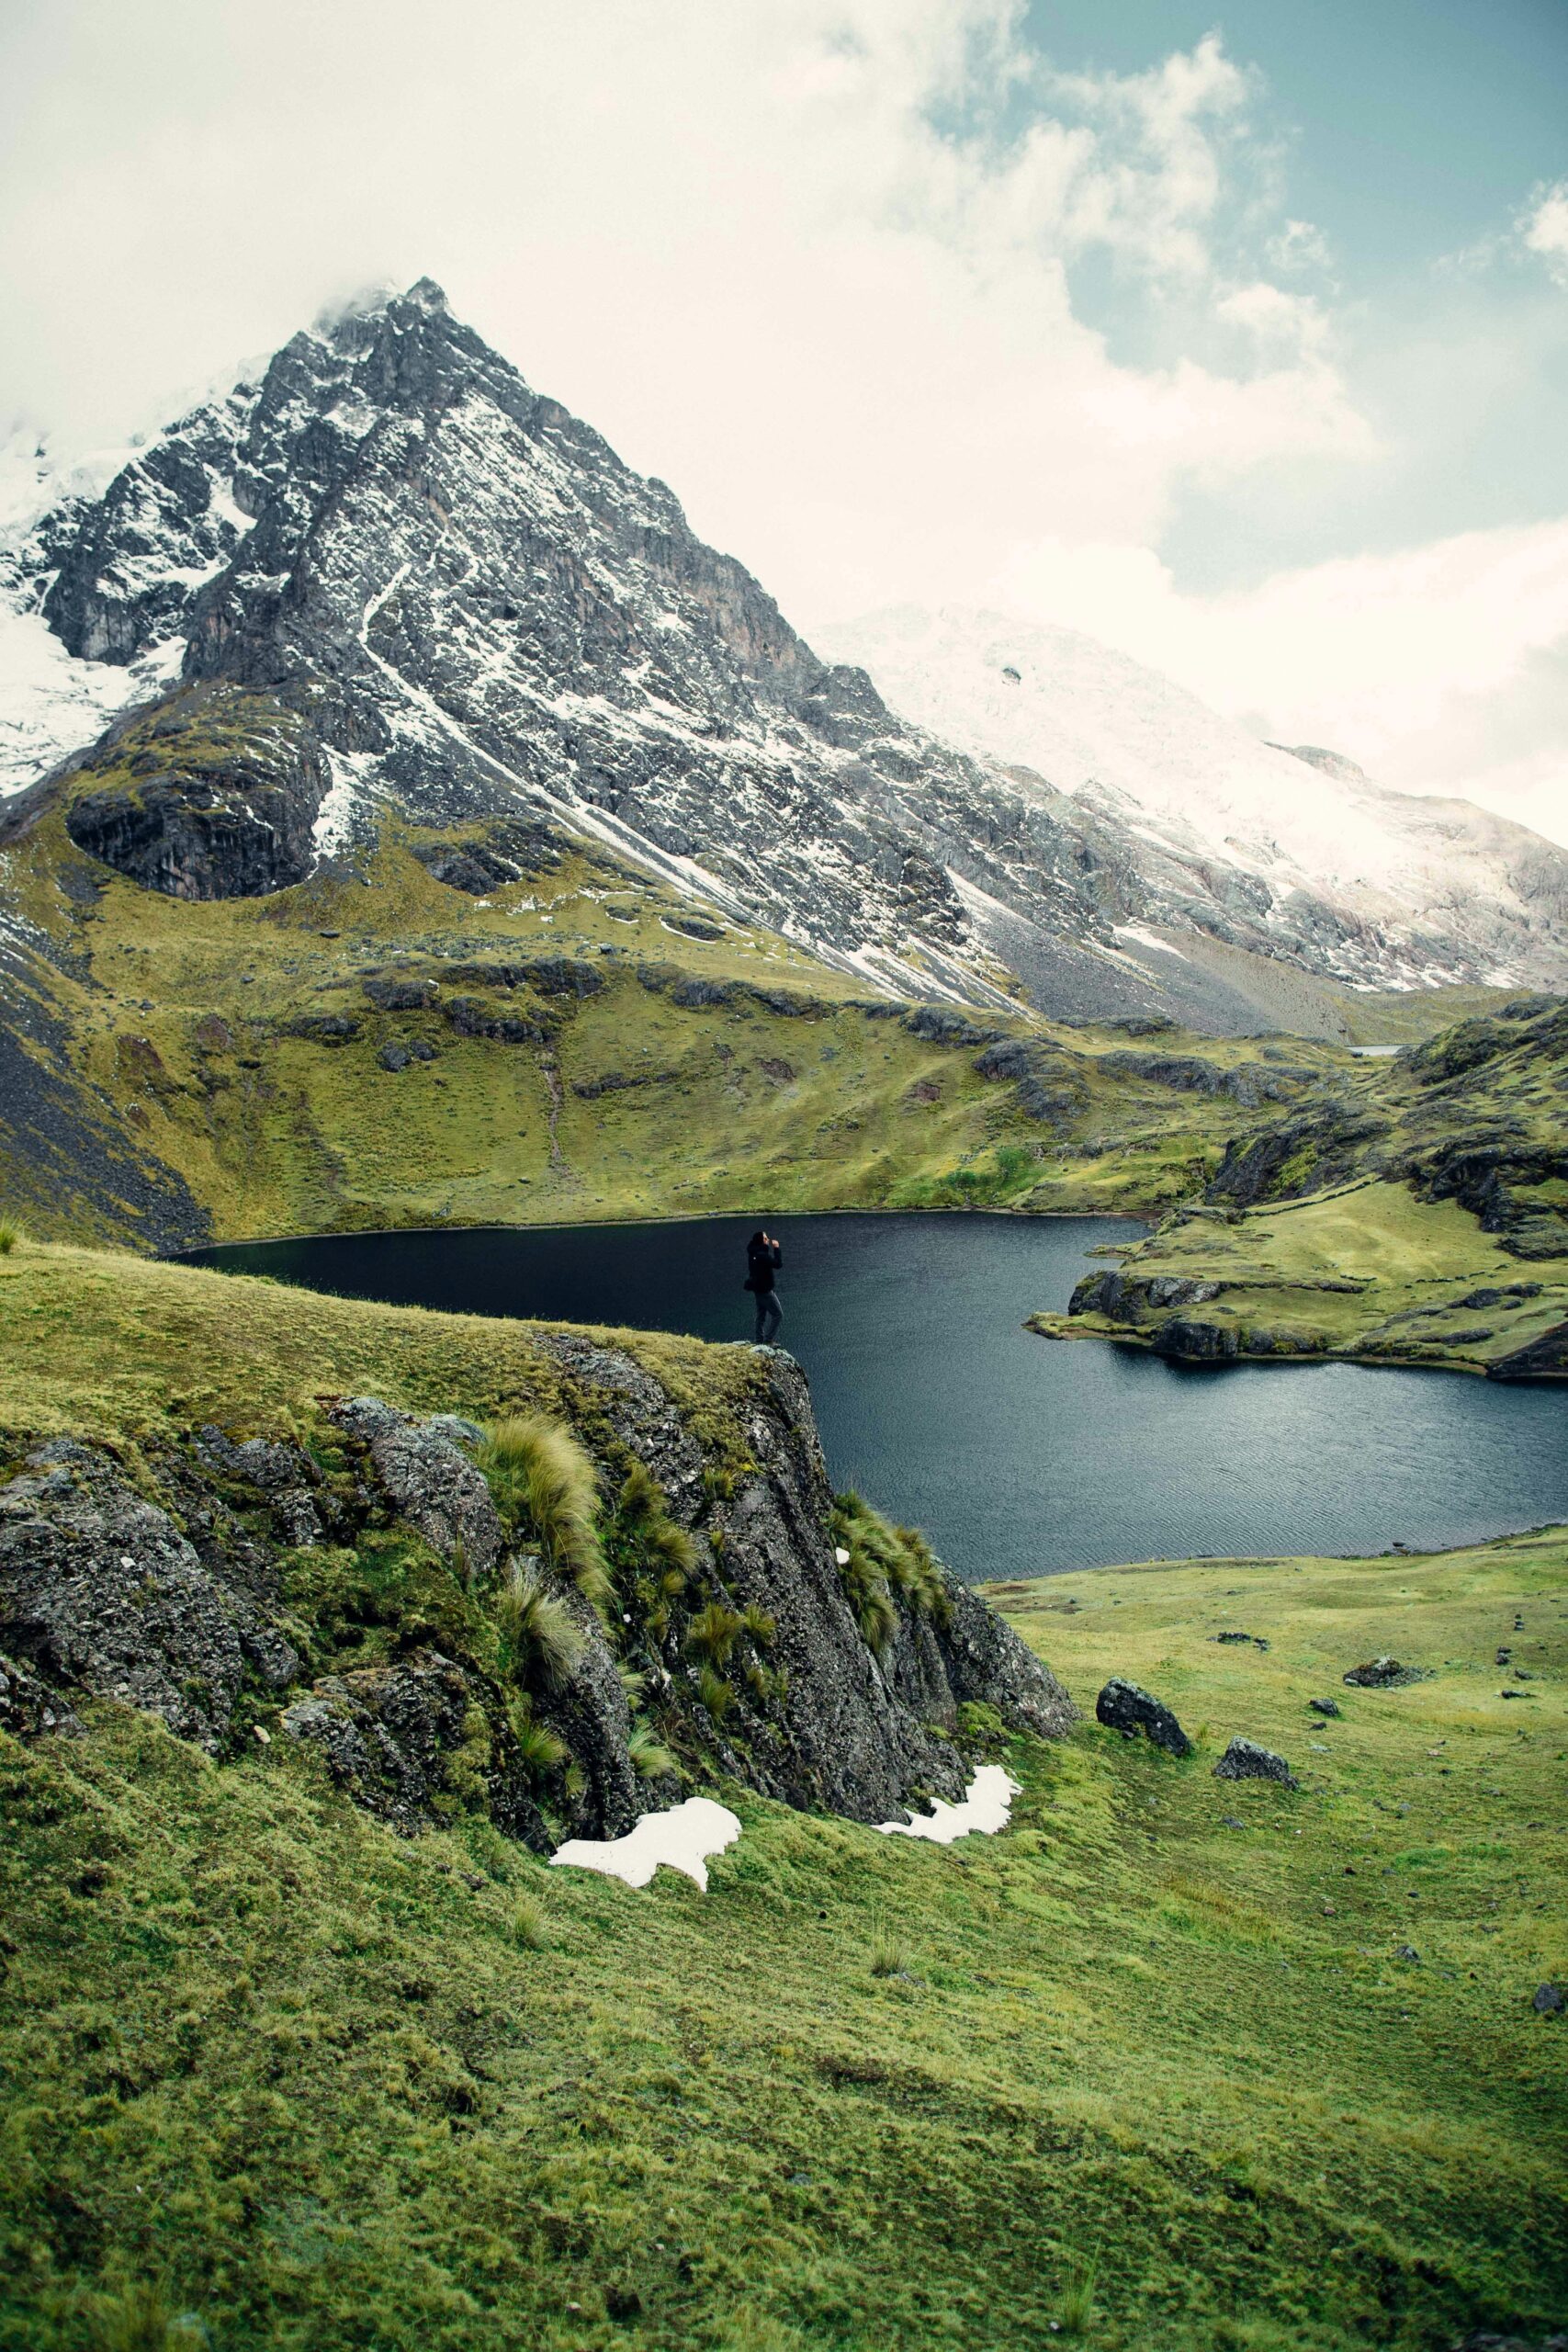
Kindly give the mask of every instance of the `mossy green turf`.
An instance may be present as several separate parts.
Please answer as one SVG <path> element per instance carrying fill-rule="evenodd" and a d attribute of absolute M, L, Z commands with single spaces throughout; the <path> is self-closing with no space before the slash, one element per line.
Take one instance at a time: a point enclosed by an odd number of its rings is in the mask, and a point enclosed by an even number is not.
<path fill-rule="evenodd" d="M 1010 1749 L 1022 1789 L 1009 1832 L 941 1849 L 717 1789 L 745 1825 L 703 1894 L 666 1871 L 645 1892 L 541 1864 L 478 1821 L 404 1843 L 331 1793 L 308 1758 L 281 1745 L 217 1766 L 146 1719 L 95 1705 L 85 1740 L 0 1745 L 6 1820 L 0 2022 L 0 2338 L 21 2352 L 73 2352 L 148 2295 L 160 2321 L 132 2341 L 238 2347 L 930 2347 L 1000 2352 L 1051 2343 L 1073 2278 L 1096 2263 L 1091 2342 L 1133 2352 L 1440 2346 L 1481 2321 L 1540 2332 L 1564 2310 L 1563 2027 L 1529 1998 L 1565 1962 L 1561 1841 L 1566 1538 L 1561 1531 L 1431 1559 L 1192 1564 L 1079 1575 L 998 1596 L 1089 1708 L 1106 1674 L 1130 1673 L 1177 1704 L 1201 1745 L 1183 1763 L 1086 1723 L 1063 1745 Z M 1285 1751 L 1303 1789 L 1215 1782 L 1211 1766 L 1233 1729 Z M 1432 1679 L 1387 1693 L 1346 1690 L 1344 1668 L 1392 1644 Z M 1498 1642 L 1535 1678 L 1503 1702 Z M 1208 1639 L 1237 1626 L 1269 1641 L 1268 1653 Z M 1324 1692 L 1345 1707 L 1326 1728 L 1303 1705 Z"/>
<path fill-rule="evenodd" d="M 1141 1281 L 1165 1277 L 1224 1284 L 1218 1298 L 1141 1313 L 1134 1331 L 1102 1315 L 1036 1314 L 1030 1321 L 1045 1337 L 1148 1339 L 1172 1316 L 1191 1313 L 1242 1338 L 1259 1328 L 1273 1333 L 1278 1353 L 1326 1353 L 1483 1371 L 1568 1319 L 1568 1246 L 1552 1254 L 1551 1233 L 1568 1236 L 1562 1179 L 1511 1186 L 1512 1204 L 1532 1214 L 1529 1255 L 1509 1250 L 1455 1199 L 1422 1199 L 1410 1184 L 1377 1173 L 1379 1166 L 1428 1162 L 1446 1146 L 1555 1158 L 1568 1131 L 1568 1072 L 1560 1014 L 1537 1025 L 1472 1020 L 1443 1033 L 1407 1062 L 1366 1065 L 1336 1087 L 1339 1106 L 1378 1123 L 1358 1157 L 1372 1166 L 1348 1181 L 1248 1208 L 1181 1204 L 1124 1260 L 1124 1271 Z M 1293 1184 L 1312 1183 L 1310 1132 L 1302 1145 L 1303 1167 L 1284 1169 Z M 1475 1291 L 1507 1294 L 1470 1303 Z"/>
<path fill-rule="evenodd" d="M 131 1446 L 213 1420 L 242 1434 L 308 1430 L 321 1419 L 320 1397 L 371 1392 L 408 1411 L 459 1410 L 483 1420 L 529 1407 L 558 1409 L 565 1383 L 560 1365 L 537 1344 L 542 1326 L 511 1319 L 443 1314 L 320 1295 L 262 1280 L 26 1238 L 0 1259 L 0 1433 L 70 1434 Z M 743 1406 L 758 1373 L 750 1347 L 708 1345 L 666 1334 L 615 1330 L 607 1335 L 660 1377 L 699 1433 L 720 1453 L 743 1453 Z"/>
<path fill-rule="evenodd" d="M 1068 1051 L 1085 1086 L 1080 1108 L 1057 1126 L 1022 1113 L 1012 1086 L 978 1076 L 973 1051 L 932 1043 L 868 1011 L 864 987 L 771 933 L 724 923 L 716 941 L 689 935 L 690 908 L 585 845 L 565 844 L 559 866 L 476 900 L 434 880 L 412 853 L 423 837 L 390 819 L 363 877 L 329 872 L 267 898 L 189 903 L 146 891 L 72 847 L 59 807 L 45 808 L 0 856 L 0 905 L 49 947 L 29 965 L 37 1052 L 63 1066 L 95 1115 L 184 1179 L 220 1239 L 370 1226 L 594 1219 L 736 1209 L 974 1204 L 1074 1212 L 1156 1212 L 1189 1195 L 1214 1170 L 1228 1137 L 1254 1121 L 1228 1098 L 1201 1098 L 1100 1066 L 1125 1035 L 1041 1021 L 1021 1004 L 996 1025 Z M 557 1035 L 541 1046 L 457 1035 L 439 1012 L 381 1012 L 363 996 L 362 978 L 392 967 L 440 978 L 456 958 L 587 956 L 607 982 L 595 996 L 550 1000 Z M 136 1206 L 72 1197 L 52 1166 L 45 1177 L 0 1125 L 0 1204 L 49 1235 L 145 1242 Z M 807 1010 L 793 1017 L 756 1000 L 688 1009 L 637 983 L 637 961 L 793 995 Z M 1257 1060 L 1257 1042 L 1171 1035 L 1159 1050 L 1196 1051 L 1221 1068 Z M 1342 1047 L 1293 1039 L 1284 1057 L 1304 1073 L 1357 1069 Z M 347 1044 L 289 1032 L 295 1024 L 346 1013 L 360 1028 Z M 420 1040 L 438 1056 L 391 1073 L 379 1066 L 382 1047 Z M 613 1073 L 637 1081 L 585 1099 L 573 1090 Z"/>
<path fill-rule="evenodd" d="M 1300 1353 L 1320 1352 L 1368 1360 L 1427 1363 L 1478 1372 L 1568 1318 L 1568 1258 L 1522 1262 L 1454 1201 L 1423 1203 L 1402 1182 L 1363 1179 L 1330 1191 L 1226 1216 L 1217 1212 L 1175 1218 L 1122 1261 L 1135 1274 L 1224 1282 L 1224 1295 L 1196 1309 L 1206 1320 L 1244 1332 L 1262 1325 Z M 1050 1338 L 1111 1338 L 1138 1344 L 1148 1338 L 1100 1317 L 1040 1313 L 1031 1326 Z M 1485 1308 L 1466 1307 L 1462 1301 L 1478 1287 L 1506 1288 L 1529 1282 L 1539 1285 L 1538 1296 L 1509 1298 Z M 1150 1333 L 1167 1317 L 1150 1317 Z"/>

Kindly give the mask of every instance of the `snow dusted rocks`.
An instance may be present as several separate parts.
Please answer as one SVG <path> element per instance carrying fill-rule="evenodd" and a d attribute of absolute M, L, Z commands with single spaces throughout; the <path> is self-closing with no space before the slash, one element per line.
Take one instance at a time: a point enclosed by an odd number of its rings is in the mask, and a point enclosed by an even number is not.
<path fill-rule="evenodd" d="M 563 1844 L 551 1858 L 552 1865 L 581 1868 L 620 1878 L 634 1889 L 648 1885 L 659 1867 L 667 1866 L 685 1875 L 705 1893 L 708 1883 L 706 1861 L 712 1856 L 727 1849 L 741 1834 L 741 1823 L 731 1810 L 711 1800 L 699 1797 L 687 1800 L 663 1812 L 645 1815 L 626 1836 L 615 1840 L 572 1839 Z"/>
<path fill-rule="evenodd" d="M 1220 1027 L 1257 1024 L 1179 945 L 1193 926 L 1344 978 L 1486 978 L 1503 956 L 1547 985 L 1562 978 L 1541 910 L 1568 904 L 1568 857 L 1518 829 L 1444 805 L 1442 817 L 1253 744 L 1275 798 L 1241 846 L 1213 793 L 1208 735 L 1160 786 L 1104 780 L 1120 728 L 1168 765 L 1198 722 L 1160 729 L 1160 696 L 1109 657 L 1072 687 L 1099 715 L 1073 754 L 991 739 L 950 693 L 929 715 L 909 696 L 894 641 L 874 639 L 909 715 L 896 715 L 862 667 L 818 659 L 742 567 L 695 538 L 671 491 L 629 470 L 603 441 L 451 316 L 440 289 L 427 281 L 292 338 L 254 378 L 175 421 L 105 479 L 29 482 L 32 519 L 0 545 L 0 599 L 9 604 L 23 729 L 13 789 L 89 741 L 112 710 L 116 672 L 129 708 L 162 690 L 176 718 L 198 686 L 250 697 L 256 734 L 89 809 L 76 820 L 83 845 L 151 888 L 187 896 L 265 893 L 370 844 L 388 808 L 440 835 L 416 851 L 454 891 L 481 896 L 530 868 L 513 834 L 547 843 L 564 831 L 672 886 L 706 911 L 775 925 L 889 991 L 998 1004 L 993 959 L 1010 965 L 1051 1009 L 1087 1013 L 1230 1007 Z M 1372 820 L 1417 829 L 1393 854 L 1396 887 L 1364 907 L 1314 870 L 1317 836 L 1285 856 L 1269 830 L 1327 796 L 1356 800 L 1358 844 Z M 287 726 L 298 730 L 289 774 L 260 755 Z M 1462 913 L 1450 921 L 1447 860 L 1463 865 Z M 1032 706 L 1036 673 L 1027 662 L 1005 692 Z M 1042 1119 L 1059 1116 L 1058 1089 L 1034 1078 Z"/>

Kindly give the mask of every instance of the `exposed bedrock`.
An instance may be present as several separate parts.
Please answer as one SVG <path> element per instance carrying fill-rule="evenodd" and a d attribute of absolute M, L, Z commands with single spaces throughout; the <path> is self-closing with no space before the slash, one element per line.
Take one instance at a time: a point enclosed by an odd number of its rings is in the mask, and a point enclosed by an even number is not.
<path fill-rule="evenodd" d="M 263 896 L 302 880 L 314 864 L 313 824 L 331 782 L 326 758 L 305 722 L 269 698 L 200 688 L 185 691 L 155 711 L 110 732 L 70 779 L 65 824 L 74 844 L 145 888 L 189 901 Z"/>
<path fill-rule="evenodd" d="M 953 1737 L 966 1702 L 986 1703 L 1014 1731 L 1059 1736 L 1075 1717 L 1067 1694 L 994 1611 L 948 1577 L 937 1602 L 894 1601 L 895 1627 L 878 1653 L 868 1646 L 840 1576 L 829 1524 L 832 1500 L 803 1374 L 784 1354 L 760 1356 L 728 1450 L 692 1427 L 660 1381 L 630 1356 L 574 1332 L 546 1334 L 576 1427 L 613 1501 L 634 1462 L 650 1474 L 694 1564 L 676 1592 L 621 1560 L 614 1600 L 596 1610 L 500 1511 L 476 1457 L 482 1432 L 457 1415 L 415 1419 L 371 1396 L 329 1404 L 318 1459 L 292 1441 L 235 1438 L 210 1425 L 148 1457 L 136 1481 L 107 1449 L 65 1440 L 25 1447 L 0 1495 L 0 1653 L 8 1663 L 4 1717 L 28 1733 L 67 1727 L 85 1696 L 157 1713 L 174 1732 L 222 1757 L 261 1728 L 310 1748 L 353 1799 L 407 1833 L 475 1808 L 541 1849 L 566 1835 L 616 1836 L 680 1792 L 666 1744 L 694 1781 L 720 1771 L 783 1801 L 879 1822 L 931 1795 L 959 1796 L 968 1768 Z M 531 1679 L 501 1628 L 517 1581 L 546 1592 L 561 1630 L 553 1671 Z"/>

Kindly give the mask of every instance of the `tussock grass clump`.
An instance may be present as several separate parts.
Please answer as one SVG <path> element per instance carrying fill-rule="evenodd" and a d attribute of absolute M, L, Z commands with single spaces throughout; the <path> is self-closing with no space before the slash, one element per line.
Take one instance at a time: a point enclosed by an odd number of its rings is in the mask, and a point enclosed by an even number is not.
<path fill-rule="evenodd" d="M 705 1662 L 699 1672 L 698 1693 L 703 1705 L 716 1724 L 722 1723 L 733 1705 L 735 1695 L 732 1688 L 711 1662 Z"/>
<path fill-rule="evenodd" d="M 628 1755 L 635 1770 L 641 1778 L 655 1779 L 673 1774 L 677 1769 L 676 1759 L 671 1750 L 660 1740 L 652 1724 L 641 1717 L 635 1719 L 628 1741 Z"/>
<path fill-rule="evenodd" d="M 513 1713 L 513 1725 L 519 1760 L 534 1779 L 543 1778 L 569 1760 L 570 1751 L 563 1738 L 547 1725 L 537 1721 L 525 1702 Z"/>
<path fill-rule="evenodd" d="M 869 1954 L 870 1973 L 875 1978 L 887 1978 L 909 1974 L 908 1950 L 903 1939 L 879 1917 L 874 1922 Z"/>
<path fill-rule="evenodd" d="M 114 2293 L 95 2298 L 89 2342 L 96 2352 L 175 2352 L 200 2342 L 202 2335 L 173 2313 L 164 2289 L 155 2282 L 139 2280 Z"/>
<path fill-rule="evenodd" d="M 899 1607 L 941 1624 L 948 1622 L 950 1605 L 942 1572 L 925 1538 L 916 1530 L 892 1526 L 853 1490 L 836 1498 L 830 1528 L 836 1550 L 850 1556 L 839 1562 L 840 1577 L 863 1638 L 875 1653 L 884 1649 L 897 1631 Z"/>
<path fill-rule="evenodd" d="M 23 1238 L 20 1227 L 10 1220 L 0 1220 L 0 1257 L 8 1256 L 17 1249 Z"/>
<path fill-rule="evenodd" d="M 536 1682 L 547 1689 L 558 1689 L 569 1679 L 583 1651 L 583 1637 L 562 1600 L 547 1590 L 539 1577 L 525 1568 L 515 1567 L 491 1607 L 508 1666 L 516 1680 Z"/>
<path fill-rule="evenodd" d="M 1098 2253 L 1087 2256 L 1076 2255 L 1070 2257 L 1066 2267 L 1058 2311 L 1059 2326 L 1064 2335 L 1080 2336 L 1088 2332 L 1093 2321 L 1095 2290 L 1098 2269 Z"/>
<path fill-rule="evenodd" d="M 570 1429 L 541 1415 L 509 1416 L 492 1424 L 478 1456 L 502 1521 L 513 1532 L 531 1531 L 550 1566 L 570 1577 L 591 1604 L 602 1611 L 609 1602 L 612 1588 L 597 1531 L 598 1481 L 592 1461 Z"/>
<path fill-rule="evenodd" d="M 524 1891 L 514 1901 L 512 1917 L 512 1930 L 514 1941 L 525 1950 L 543 1950 L 550 1941 L 550 1915 L 541 1899 L 534 1893 Z"/>
<path fill-rule="evenodd" d="M 721 1669 L 728 1666 L 737 1640 L 744 1629 L 744 1621 L 740 1614 L 717 1600 L 712 1600 L 694 1617 L 686 1634 L 686 1645 Z"/>
<path fill-rule="evenodd" d="M 950 1607 L 942 1571 L 924 1536 L 917 1530 L 891 1525 L 852 1489 L 836 1498 L 831 1528 L 837 1549 L 848 1549 L 852 1559 L 840 1571 L 859 1613 L 879 1587 L 886 1595 L 896 1596 L 908 1611 L 940 1623 L 948 1622 Z"/>
<path fill-rule="evenodd" d="M 634 1461 L 616 1498 L 615 1516 L 616 1531 L 637 1557 L 638 1563 L 660 1573 L 663 1590 L 671 1597 L 676 1597 L 699 1564 L 700 1548 L 694 1535 L 671 1517 L 663 1489 L 640 1461 Z"/>

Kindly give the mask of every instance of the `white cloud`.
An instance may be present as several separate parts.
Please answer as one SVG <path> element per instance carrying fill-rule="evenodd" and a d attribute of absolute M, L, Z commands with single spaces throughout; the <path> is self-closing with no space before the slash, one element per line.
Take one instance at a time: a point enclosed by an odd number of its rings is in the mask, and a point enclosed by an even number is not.
<path fill-rule="evenodd" d="M 1445 711 L 1483 763 L 1483 709 L 1503 710 L 1555 609 L 1554 575 L 1505 533 L 1286 572 L 1246 597 L 1181 594 L 1157 552 L 1187 500 L 1201 495 L 1217 546 L 1388 480 L 1445 401 L 1495 413 L 1502 387 L 1454 392 L 1464 354 L 1447 351 L 1370 413 L 1347 376 L 1344 316 L 1303 277 L 1326 261 L 1319 232 L 1286 210 L 1265 92 L 1213 35 L 1135 74 L 1059 74 L 1032 43 L 1022 0 L 465 1 L 435 12 L 420 0 L 57 1 L 0 17 L 0 259 L 8 322 L 0 408 L 42 418 L 68 447 L 118 439 L 172 388 L 287 335 L 330 298 L 377 277 L 437 277 L 460 313 L 642 468 L 672 482 L 702 533 L 740 555 L 801 624 L 894 602 L 986 602 L 999 577 L 1021 604 L 1107 637 L 1286 735 L 1325 734 L 1391 774 L 1411 743 L 1434 755 Z M 1536 260 L 1559 266 L 1568 196 L 1540 188 L 1517 234 Z M 1509 739 L 1504 765 L 1533 794 L 1540 742 Z M 1438 487 L 1454 453 L 1434 443 L 1420 458 Z"/>
<path fill-rule="evenodd" d="M 1404 789 L 1472 797 L 1568 842 L 1568 518 L 1537 525 L 1473 532 L 1399 552 L 1344 559 L 1279 574 L 1248 592 L 1210 596 L 1182 594 L 1166 566 L 1145 547 L 1044 542 L 1017 553 L 993 589 L 1011 610 L 1100 637 L 1170 675 L 1274 741 L 1320 742 L 1356 760 L 1379 780 Z"/>
<path fill-rule="evenodd" d="M 434 20 L 421 0 L 163 1 L 150 13 L 106 0 L 62 0 L 16 40 L 0 215 L 0 266 L 12 282 L 14 400 L 90 441 L 107 439 L 162 389 L 288 332 L 334 288 L 430 271 L 479 328 L 685 499 L 697 526 L 742 556 L 795 615 L 974 591 L 1023 533 L 1157 537 L 1187 482 L 1224 485 L 1325 458 L 1360 462 L 1375 448 L 1312 308 L 1281 292 L 1268 322 L 1259 268 L 1231 269 L 1232 213 L 1256 195 L 1251 80 L 1213 37 L 1142 74 L 1058 77 L 1026 43 L 1015 0 L 624 0 L 548 10 L 473 0 Z M 1072 271 L 1091 254 L 1179 296 L 1193 334 L 1144 365 L 1116 353 L 1074 307 Z"/>
<path fill-rule="evenodd" d="M 1568 182 L 1536 188 L 1517 225 L 1525 250 L 1541 258 L 1557 282 L 1568 287 Z"/>

